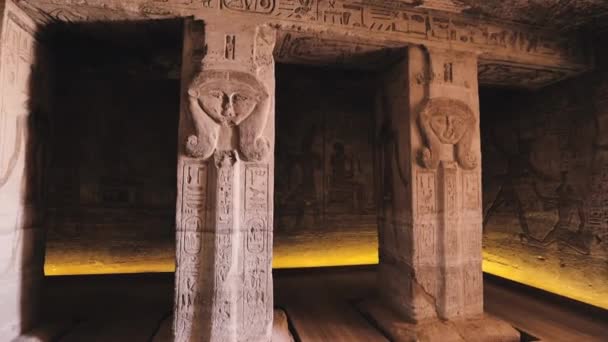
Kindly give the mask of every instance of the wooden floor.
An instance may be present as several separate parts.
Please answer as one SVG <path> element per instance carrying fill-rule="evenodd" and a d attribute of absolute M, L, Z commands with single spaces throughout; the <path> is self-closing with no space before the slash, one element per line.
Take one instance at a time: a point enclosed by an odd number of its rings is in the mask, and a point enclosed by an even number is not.
<path fill-rule="evenodd" d="M 170 332 L 173 280 L 172 274 L 148 274 L 149 275 L 53 277 L 47 279 L 44 310 L 44 323 L 31 334 L 44 341 L 77 342 L 85 341 L 138 342 L 166 342 Z M 275 304 L 287 312 L 296 340 L 303 341 L 356 342 L 388 341 L 385 337 L 359 314 L 352 303 L 374 292 L 374 268 L 362 268 L 352 268 L 275 271 Z M 485 283 L 485 294 L 486 311 L 512 323 L 516 327 L 544 341 L 608 341 L 608 314 L 604 311 L 564 300 L 542 292 L 487 276 Z"/>

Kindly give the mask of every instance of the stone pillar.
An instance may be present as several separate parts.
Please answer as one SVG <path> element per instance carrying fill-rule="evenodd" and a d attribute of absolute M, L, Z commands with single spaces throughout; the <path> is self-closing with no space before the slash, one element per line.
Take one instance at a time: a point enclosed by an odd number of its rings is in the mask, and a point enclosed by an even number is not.
<path fill-rule="evenodd" d="M 380 88 L 377 110 L 379 184 L 383 193 L 379 219 L 379 240 L 380 246 L 379 285 L 380 301 L 366 303 L 365 308 L 396 341 L 423 340 L 451 341 L 468 340 L 490 341 L 519 340 L 515 331 L 507 325 L 483 316 L 481 169 L 478 86 L 477 77 L 477 57 L 474 53 L 445 50 L 431 50 L 421 47 L 413 46 L 407 49 L 407 58 L 386 73 Z"/>
<path fill-rule="evenodd" d="M 182 74 L 182 96 L 179 139 L 179 160 L 177 214 L 177 256 L 174 331 L 175 341 L 271 341 L 273 315 L 272 248 L 274 163 L 274 102 L 275 88 L 273 50 L 275 42 L 275 30 L 265 26 L 235 25 L 229 22 L 205 22 L 187 20 L 185 26 Z"/>

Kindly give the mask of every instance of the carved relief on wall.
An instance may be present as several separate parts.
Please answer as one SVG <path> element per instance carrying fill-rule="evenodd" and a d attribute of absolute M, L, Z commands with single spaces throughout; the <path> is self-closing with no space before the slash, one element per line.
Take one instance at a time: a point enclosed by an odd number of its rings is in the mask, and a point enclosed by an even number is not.
<path fill-rule="evenodd" d="M 266 14 L 270 13 L 274 10 L 275 6 L 275 0 L 221 0 L 222 7 L 227 9 L 237 11 L 258 13 L 262 14 Z"/>
<path fill-rule="evenodd" d="M 196 307 L 200 304 L 200 295 L 197 288 L 198 280 L 198 272 L 193 270 L 186 271 L 182 271 L 177 274 L 178 279 L 178 288 L 179 292 L 176 298 L 176 313 L 179 317 L 174 322 L 174 326 L 175 342 L 186 342 L 191 340 L 192 335 L 194 335 L 194 322 L 198 316 Z"/>
<path fill-rule="evenodd" d="M 181 222 L 177 229 L 177 246 L 176 295 L 175 299 L 176 315 L 174 322 L 175 341 L 189 341 L 194 335 L 193 323 L 201 313 L 201 295 L 198 287 L 199 281 L 199 269 L 201 264 L 202 234 L 205 218 L 207 199 L 207 165 L 203 162 L 195 160 L 185 160 L 182 168 L 181 205 Z"/>
<path fill-rule="evenodd" d="M 480 196 L 481 198 L 481 192 L 479 184 L 479 178 L 477 172 L 464 172 L 462 176 L 463 180 L 463 188 L 464 204 L 464 208 L 474 210 L 478 209 L 481 205 Z"/>
<path fill-rule="evenodd" d="M 267 165 L 248 165 L 246 168 L 245 201 L 245 211 L 255 211 L 266 212 L 268 209 L 268 196 L 269 174 Z"/>
<path fill-rule="evenodd" d="M 416 177 L 417 215 L 420 216 L 435 214 L 437 211 L 437 202 L 438 200 L 437 195 L 436 178 L 434 172 L 417 171 Z"/>
<path fill-rule="evenodd" d="M 468 105 L 461 101 L 447 98 L 435 98 L 427 101 L 422 108 L 419 118 L 419 123 L 427 145 L 422 151 L 421 157 L 423 166 L 428 168 L 435 169 L 439 166 L 442 144 L 447 145 L 454 145 L 456 160 L 463 169 L 474 169 L 477 165 L 477 158 L 472 150 L 472 142 L 475 131 L 476 118 L 474 114 Z"/>
<path fill-rule="evenodd" d="M 593 145 L 597 133 L 592 114 L 573 106 L 570 99 L 560 92 L 544 100 L 540 97 L 519 116 L 515 116 L 509 121 L 502 121 L 487 129 L 490 133 L 484 142 L 489 158 L 484 164 L 484 225 L 485 233 L 508 226 L 526 244 L 549 249 L 551 245 L 568 247 L 569 251 L 585 254 L 601 253 L 603 241 L 602 235 L 607 229 L 605 204 L 607 164 L 605 151 Z"/>
<path fill-rule="evenodd" d="M 443 162 L 441 167 L 442 171 L 442 182 L 443 187 L 442 191 L 443 195 L 443 208 L 447 219 L 451 224 L 455 224 L 457 222 L 458 208 L 458 197 L 457 174 L 457 169 L 453 162 Z"/>
<path fill-rule="evenodd" d="M 193 162 L 186 162 L 184 166 L 182 179 L 183 183 L 182 190 L 182 221 L 181 228 L 187 231 L 202 231 L 202 226 L 205 220 L 206 205 L 207 199 L 206 195 L 207 167 L 204 163 L 192 161 Z"/>
<path fill-rule="evenodd" d="M 216 198 L 216 210 L 214 238 L 214 257 L 212 270 L 214 270 L 213 298 L 211 311 L 212 327 L 212 336 L 224 336 L 230 333 L 226 329 L 236 318 L 235 306 L 236 302 L 232 288 L 232 275 L 234 271 L 235 263 L 233 254 L 236 241 L 234 241 L 234 225 L 235 205 L 234 201 L 236 189 L 234 185 L 236 156 L 234 151 L 217 151 L 214 155 L 214 161 L 217 169 Z"/>
<path fill-rule="evenodd" d="M 376 219 L 375 190 L 373 184 L 373 147 L 372 122 L 373 102 L 369 95 L 373 91 L 361 82 L 342 78 L 346 72 L 288 66 L 283 65 L 278 75 L 278 89 L 281 93 L 277 98 L 277 136 L 276 173 L 284 176 L 276 178 L 275 197 L 275 228 L 279 235 L 293 229 L 313 229 L 321 231 L 375 229 Z M 390 144 L 390 159 L 386 164 L 392 163 L 394 145 Z M 338 84 L 325 80 L 340 79 Z M 298 78 L 301 82 L 290 82 L 294 78 Z"/>
<path fill-rule="evenodd" d="M 244 204 L 245 212 L 244 253 L 244 279 L 243 314 L 244 320 L 241 325 L 242 333 L 248 335 L 252 340 L 265 333 L 272 310 L 272 298 L 270 298 L 272 291 L 270 284 L 272 252 L 271 241 L 272 234 L 268 225 L 269 219 L 269 210 L 268 199 L 270 180 L 270 174 L 268 164 L 251 164 L 245 165 L 245 193 Z"/>
<path fill-rule="evenodd" d="M 189 104 L 189 110 L 195 126 L 196 134 L 189 136 L 186 146 L 187 151 L 191 156 L 207 159 L 216 149 L 222 151 L 239 150 L 239 156 L 248 161 L 260 161 L 266 157 L 270 149 L 270 141 L 261 134 L 267 122 L 271 102 L 269 94 L 263 84 L 254 76 L 245 72 L 221 70 L 206 70 L 201 72 L 195 77 L 188 90 Z"/>

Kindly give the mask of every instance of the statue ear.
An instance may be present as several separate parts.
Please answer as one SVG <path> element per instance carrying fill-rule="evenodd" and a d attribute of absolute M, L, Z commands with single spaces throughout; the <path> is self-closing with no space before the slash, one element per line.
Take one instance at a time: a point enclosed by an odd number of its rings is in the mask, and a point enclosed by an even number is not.
<path fill-rule="evenodd" d="M 192 98 L 197 98 L 200 96 L 200 92 L 196 89 L 189 89 L 188 92 L 189 97 Z"/>
<path fill-rule="evenodd" d="M 260 100 L 251 115 L 250 115 L 238 126 L 239 134 L 239 149 L 245 160 L 252 161 L 260 161 L 264 159 L 270 150 L 270 143 L 268 139 L 263 136 L 263 130 L 266 125 L 270 108 L 271 100 L 269 96 L 264 92 Z"/>
<path fill-rule="evenodd" d="M 429 106 L 433 104 L 426 104 L 419 117 L 419 122 L 423 135 L 423 139 L 426 139 L 427 145 L 429 147 L 424 147 L 421 152 L 421 161 L 424 167 L 432 169 L 436 169 L 439 165 L 440 159 L 440 148 L 441 148 L 439 140 L 434 133 L 431 128 L 430 122 L 431 116 L 431 110 L 429 110 Z"/>
<path fill-rule="evenodd" d="M 456 157 L 458 162 L 463 169 L 468 170 L 473 169 L 477 167 L 477 159 L 475 155 L 471 149 L 473 141 L 473 135 L 475 131 L 475 125 L 476 121 L 473 115 L 466 106 L 463 109 L 468 116 L 466 123 L 466 127 L 464 135 L 456 145 L 455 147 L 456 151 Z"/>
<path fill-rule="evenodd" d="M 467 127 L 465 133 L 459 142 L 455 145 L 456 153 L 456 157 L 458 162 L 463 169 L 468 170 L 473 169 L 477 167 L 477 159 L 471 149 L 472 145 L 473 133 L 475 129 L 475 121 L 472 117 L 471 119 L 467 121 Z"/>
<path fill-rule="evenodd" d="M 198 102 L 199 91 L 192 89 L 188 91 L 189 110 L 195 127 L 196 134 L 189 136 L 186 145 L 186 150 L 189 155 L 193 157 L 207 159 L 212 155 L 216 148 L 218 140 L 220 126 L 212 120 L 210 116 L 205 113 Z"/>

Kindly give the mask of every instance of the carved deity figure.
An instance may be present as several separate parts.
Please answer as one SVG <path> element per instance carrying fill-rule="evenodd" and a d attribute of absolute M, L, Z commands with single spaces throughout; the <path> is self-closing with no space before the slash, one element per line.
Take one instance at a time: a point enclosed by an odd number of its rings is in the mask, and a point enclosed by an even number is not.
<path fill-rule="evenodd" d="M 220 70 L 207 70 L 199 73 L 192 82 L 188 90 L 189 100 L 189 109 L 195 125 L 196 134 L 189 136 L 186 147 L 188 153 L 194 157 L 208 159 L 215 150 L 222 151 L 238 150 L 242 158 L 248 161 L 260 161 L 267 155 L 270 148 L 269 140 L 262 135 L 269 114 L 270 98 L 265 88 L 257 78 L 250 74 L 244 72 Z"/>
<path fill-rule="evenodd" d="M 420 121 L 420 125 L 428 146 L 422 150 L 422 162 L 425 167 L 435 169 L 439 166 L 440 160 L 440 150 L 443 145 L 454 145 L 456 154 L 456 160 L 463 169 L 474 169 L 477 165 L 477 159 L 471 149 L 473 134 L 475 130 L 476 119 L 472 111 L 467 104 L 461 101 L 447 98 L 435 98 L 427 101 L 424 105 L 419 117 Z"/>

